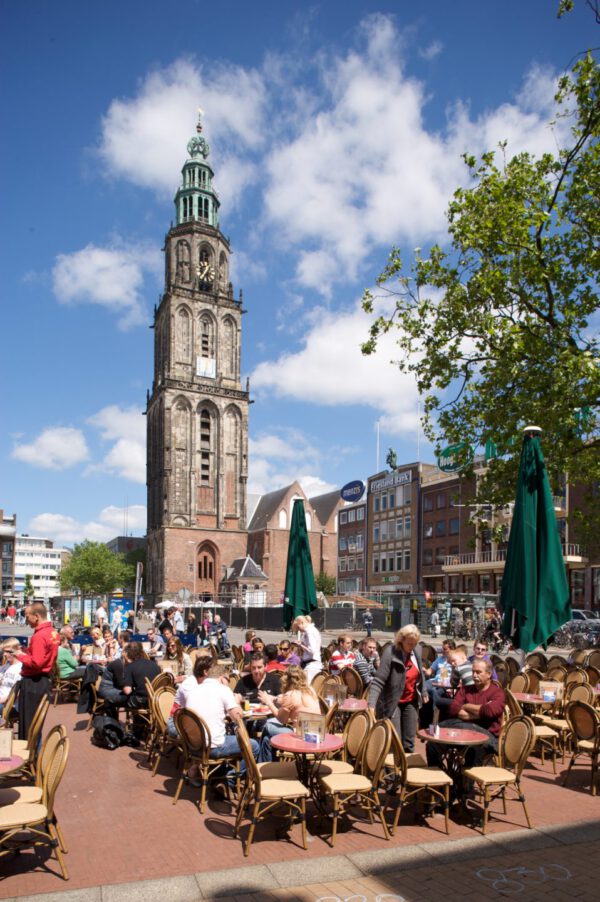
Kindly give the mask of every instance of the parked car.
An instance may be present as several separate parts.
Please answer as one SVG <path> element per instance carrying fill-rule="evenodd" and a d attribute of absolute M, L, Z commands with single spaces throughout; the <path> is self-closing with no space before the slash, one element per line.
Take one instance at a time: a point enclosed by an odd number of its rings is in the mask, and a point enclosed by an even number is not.
<path fill-rule="evenodd" d="M 584 609 L 572 609 L 572 620 L 591 620 L 595 619 L 595 615 L 592 611 Z"/>

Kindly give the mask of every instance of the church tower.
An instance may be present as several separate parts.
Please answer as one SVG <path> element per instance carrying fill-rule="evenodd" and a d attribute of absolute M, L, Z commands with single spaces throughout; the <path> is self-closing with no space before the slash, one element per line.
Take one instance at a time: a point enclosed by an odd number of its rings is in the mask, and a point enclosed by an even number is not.
<path fill-rule="evenodd" d="M 230 244 L 219 228 L 219 198 L 213 186 L 213 171 L 208 162 L 209 150 L 199 117 L 196 133 L 187 144 L 188 157 L 182 169 L 182 181 L 175 197 L 176 219 L 165 239 L 165 288 L 154 319 L 154 379 L 147 403 L 148 560 L 145 586 L 153 604 L 184 589 L 197 596 L 216 596 L 226 567 L 247 552 L 246 507 L 248 411 L 249 399 L 240 382 L 242 294 L 235 301 L 229 275 Z"/>

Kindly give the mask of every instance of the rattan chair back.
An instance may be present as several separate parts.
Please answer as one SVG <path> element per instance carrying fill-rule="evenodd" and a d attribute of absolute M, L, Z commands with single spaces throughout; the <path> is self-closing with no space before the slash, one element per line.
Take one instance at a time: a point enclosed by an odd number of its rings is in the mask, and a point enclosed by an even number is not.
<path fill-rule="evenodd" d="M 68 736 L 64 725 L 58 724 L 53 727 L 44 738 L 38 759 L 38 767 L 36 772 L 35 783 L 38 787 L 42 787 L 42 780 L 43 776 L 47 771 L 55 751 L 59 743 Z"/>
<path fill-rule="evenodd" d="M 27 746 L 29 753 L 29 758 L 30 762 L 36 756 L 39 739 L 49 707 L 49 700 L 45 695 L 39 703 L 28 730 L 27 737 Z"/>
<path fill-rule="evenodd" d="M 207 761 L 211 746 L 211 738 L 208 726 L 197 714 L 189 709 L 182 708 L 175 711 L 174 720 L 177 731 L 181 739 L 184 752 L 186 758 L 197 758 Z"/>
<path fill-rule="evenodd" d="M 600 650 L 592 650 L 587 656 L 586 661 L 586 665 L 592 666 L 600 671 Z"/>
<path fill-rule="evenodd" d="M 586 662 L 587 654 L 588 654 L 585 650 L 581 649 L 576 649 L 571 652 L 570 657 L 571 662 L 576 665 L 582 665 Z"/>
<path fill-rule="evenodd" d="M 421 653 L 422 661 L 424 666 L 429 667 L 434 662 L 438 655 L 437 651 L 433 645 L 426 643 L 421 643 Z"/>
<path fill-rule="evenodd" d="M 576 701 L 581 701 L 593 706 L 595 699 L 595 692 L 591 685 L 584 683 L 577 684 L 572 682 L 567 688 L 566 699 L 567 697 L 567 702 Z"/>
<path fill-rule="evenodd" d="M 553 655 L 548 658 L 548 670 L 554 668 L 562 668 L 566 672 L 567 668 L 567 664 L 564 658 L 560 655 Z"/>
<path fill-rule="evenodd" d="M 48 820 L 52 819 L 54 815 L 54 804 L 56 792 L 61 781 L 66 767 L 69 753 L 70 741 L 65 737 L 58 742 L 45 772 L 42 777 L 42 800 L 47 809 L 47 816 Z"/>
<path fill-rule="evenodd" d="M 365 741 L 360 760 L 360 772 L 371 781 L 374 788 L 378 786 L 385 760 L 390 750 L 391 742 L 391 734 L 390 725 L 387 720 L 381 720 L 373 724 Z"/>
<path fill-rule="evenodd" d="M 348 691 L 348 695 L 358 698 L 361 696 L 364 690 L 364 686 L 363 681 L 358 671 L 350 667 L 345 667 L 340 674 L 342 682 L 347 686 Z"/>
<path fill-rule="evenodd" d="M 317 673 L 313 678 L 310 685 L 313 690 L 319 695 L 321 694 L 321 690 L 324 682 L 331 676 L 327 671 L 323 670 Z"/>
<path fill-rule="evenodd" d="M 345 726 L 343 731 L 344 741 L 344 757 L 346 761 L 354 764 L 360 756 L 361 751 L 371 726 L 371 719 L 367 711 L 357 711 L 350 717 Z"/>
<path fill-rule="evenodd" d="M 261 782 L 260 773 L 253 755 L 250 740 L 245 723 L 239 720 L 237 727 L 236 734 L 241 753 L 246 766 L 246 777 L 248 784 L 252 789 L 255 799 L 260 798 L 261 786 Z"/>
<path fill-rule="evenodd" d="M 166 727 L 170 714 L 175 696 L 175 690 L 171 687 L 164 687 L 157 691 L 154 698 L 154 714 L 160 727 L 162 732 Z"/>
<path fill-rule="evenodd" d="M 12 722 L 18 717 L 15 706 L 18 690 L 18 682 L 10 690 L 3 708 L 2 714 L 5 724 L 10 727 Z"/>
<path fill-rule="evenodd" d="M 575 668 L 567 673 L 565 680 L 565 685 L 588 683 L 588 677 L 586 671 L 581 668 Z"/>
<path fill-rule="evenodd" d="M 512 693 L 517 692 L 529 692 L 529 678 L 528 674 L 521 672 L 512 677 L 509 684 L 509 688 Z"/>
<path fill-rule="evenodd" d="M 509 669 L 511 679 L 520 672 L 520 665 L 518 661 L 512 656 L 510 655 L 505 658 L 505 663 Z"/>
<path fill-rule="evenodd" d="M 528 654 L 525 660 L 525 667 L 529 670 L 533 668 L 544 673 L 547 669 L 548 661 L 546 655 L 538 651 Z"/>
<path fill-rule="evenodd" d="M 557 682 L 564 683 L 567 672 L 565 667 L 556 667 L 552 666 L 554 667 L 549 667 L 546 673 L 546 679 L 552 681 Z"/>
<path fill-rule="evenodd" d="M 337 689 L 342 683 L 342 682 L 337 675 L 327 675 L 324 681 L 322 682 L 320 690 L 314 689 L 325 699 L 329 696 L 337 697 Z M 316 688 L 313 685 L 312 688 Z"/>
<path fill-rule="evenodd" d="M 165 670 L 159 674 L 153 679 L 151 685 L 155 693 L 162 688 L 175 686 L 175 679 L 172 672 Z"/>
<path fill-rule="evenodd" d="M 325 732 L 332 732 L 336 715 L 338 711 L 338 703 L 334 702 L 329 708 L 325 716 Z"/>
<path fill-rule="evenodd" d="M 600 741 L 600 715 L 596 709 L 591 705 L 584 702 L 575 700 L 568 703 L 565 710 L 565 717 L 573 734 L 577 740 Z"/>
<path fill-rule="evenodd" d="M 499 739 L 498 754 L 500 766 L 512 770 L 520 778 L 522 772 L 528 757 L 536 742 L 534 723 L 530 718 L 521 714 L 513 717 L 504 725 Z"/>
<path fill-rule="evenodd" d="M 498 680 L 498 682 L 502 688 L 506 687 L 508 684 L 510 679 L 510 675 L 509 670 L 505 663 L 502 661 L 494 664 Z"/>
<path fill-rule="evenodd" d="M 528 684 L 528 689 L 527 691 L 534 694 L 538 694 L 540 680 L 544 680 L 544 675 L 541 671 L 533 668 L 527 670 Z"/>
<path fill-rule="evenodd" d="M 504 688 L 505 698 L 505 707 L 507 707 L 511 718 L 521 716 L 523 715 L 522 707 L 509 688 Z"/>
<path fill-rule="evenodd" d="M 595 687 L 599 685 L 600 679 L 600 670 L 596 667 L 592 665 L 588 664 L 585 667 L 585 671 L 588 677 L 588 681 L 591 687 Z"/>

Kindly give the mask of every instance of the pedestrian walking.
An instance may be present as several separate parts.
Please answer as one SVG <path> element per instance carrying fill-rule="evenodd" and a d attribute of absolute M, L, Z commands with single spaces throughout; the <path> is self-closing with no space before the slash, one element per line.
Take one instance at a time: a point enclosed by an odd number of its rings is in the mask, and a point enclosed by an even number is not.
<path fill-rule="evenodd" d="M 363 614 L 363 624 L 365 631 L 366 629 L 367 638 L 370 638 L 372 634 L 373 618 L 371 611 L 367 608 Z"/>

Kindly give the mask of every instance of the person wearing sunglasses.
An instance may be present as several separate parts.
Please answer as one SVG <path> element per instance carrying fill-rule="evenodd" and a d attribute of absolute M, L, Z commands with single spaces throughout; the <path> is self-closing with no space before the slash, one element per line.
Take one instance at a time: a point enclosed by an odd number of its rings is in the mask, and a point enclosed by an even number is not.
<path fill-rule="evenodd" d="M 296 654 L 293 645 L 287 640 L 283 640 L 278 647 L 277 661 L 286 666 L 300 666 L 300 658 L 298 654 Z"/>

